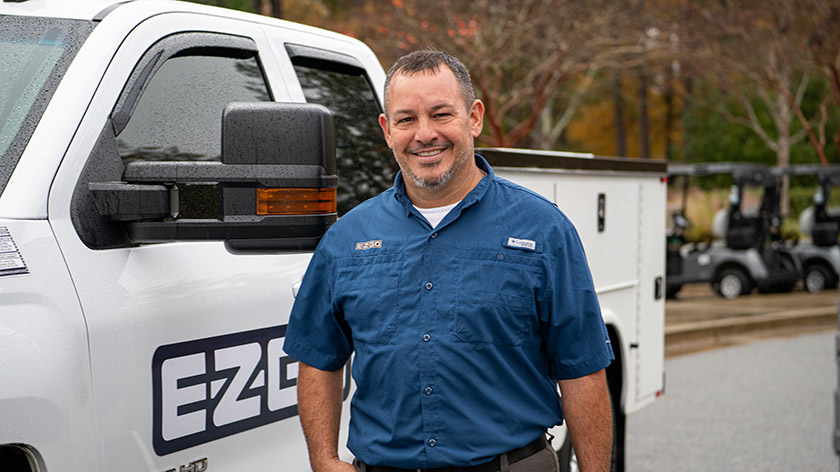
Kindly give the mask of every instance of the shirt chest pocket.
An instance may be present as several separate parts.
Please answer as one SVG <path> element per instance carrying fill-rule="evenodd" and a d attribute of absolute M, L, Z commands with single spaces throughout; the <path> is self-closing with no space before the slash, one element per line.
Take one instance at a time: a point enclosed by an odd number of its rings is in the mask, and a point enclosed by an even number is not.
<path fill-rule="evenodd" d="M 456 341 L 478 344 L 519 345 L 527 333 L 534 332 L 538 329 L 538 321 L 536 301 L 540 284 L 540 270 L 536 258 L 524 257 L 498 252 L 459 251 L 458 280 L 458 293 L 453 324 L 453 331 Z"/>
<path fill-rule="evenodd" d="M 393 342 L 399 331 L 400 303 L 400 276 L 401 260 L 399 255 L 379 255 L 368 257 L 354 257 L 343 260 L 337 268 L 335 288 L 337 304 L 341 307 L 345 321 L 349 324 L 355 341 L 370 344 L 388 344 Z"/>

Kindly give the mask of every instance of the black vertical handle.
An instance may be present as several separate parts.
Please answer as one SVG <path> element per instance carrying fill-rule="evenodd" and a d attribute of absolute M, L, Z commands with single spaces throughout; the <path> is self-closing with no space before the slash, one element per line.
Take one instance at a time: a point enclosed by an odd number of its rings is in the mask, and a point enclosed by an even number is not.
<path fill-rule="evenodd" d="M 606 198 L 604 193 L 599 193 L 598 196 L 598 232 L 605 232 L 605 198 Z"/>

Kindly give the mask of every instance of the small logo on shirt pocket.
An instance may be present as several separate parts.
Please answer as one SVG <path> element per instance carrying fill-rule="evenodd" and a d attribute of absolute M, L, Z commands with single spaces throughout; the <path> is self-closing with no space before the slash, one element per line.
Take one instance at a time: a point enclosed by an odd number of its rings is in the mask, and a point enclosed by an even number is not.
<path fill-rule="evenodd" d="M 506 246 L 513 248 L 526 249 L 532 251 L 536 251 L 536 242 L 532 240 L 522 239 L 517 238 L 509 237 L 507 241 Z"/>
<path fill-rule="evenodd" d="M 372 240 L 365 242 L 357 242 L 355 248 L 357 250 L 365 250 L 377 248 L 382 248 L 382 240 Z"/>

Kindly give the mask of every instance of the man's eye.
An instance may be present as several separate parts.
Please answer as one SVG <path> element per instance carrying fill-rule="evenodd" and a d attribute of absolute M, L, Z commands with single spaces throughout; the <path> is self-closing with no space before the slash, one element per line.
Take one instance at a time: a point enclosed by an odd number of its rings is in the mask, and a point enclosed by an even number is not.
<path fill-rule="evenodd" d="M 403 117 L 405 118 L 398 119 L 397 122 L 399 124 L 403 124 L 408 123 L 412 121 L 412 118 L 408 117 Z"/>
<path fill-rule="evenodd" d="M 451 113 L 439 113 L 435 115 L 435 117 L 440 118 L 445 118 L 451 116 Z"/>

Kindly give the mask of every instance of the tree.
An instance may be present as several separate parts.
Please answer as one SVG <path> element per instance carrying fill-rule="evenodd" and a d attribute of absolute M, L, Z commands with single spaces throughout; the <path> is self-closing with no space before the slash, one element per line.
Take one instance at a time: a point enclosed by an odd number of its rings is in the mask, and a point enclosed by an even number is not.
<path fill-rule="evenodd" d="M 823 74 L 829 82 L 831 91 L 820 106 L 820 120 L 817 126 L 819 137 L 815 137 L 812 132 L 811 139 L 817 151 L 825 162 L 826 132 L 826 125 L 828 118 L 828 105 L 832 99 L 836 107 L 840 109 L 840 27 L 840 6 L 829 0 L 808 0 L 805 4 L 799 6 L 807 16 L 806 23 L 810 32 L 807 43 L 800 46 L 814 67 L 816 73 Z M 840 124 L 834 134 L 834 141 L 838 160 L 840 160 Z M 803 122 L 803 126 L 809 126 L 801 111 L 797 114 Z"/>
<path fill-rule="evenodd" d="M 571 81 L 571 87 L 561 88 L 556 99 L 548 106 L 563 111 L 562 115 L 545 113 L 540 117 L 553 118 L 554 128 L 549 128 L 541 119 L 541 125 L 532 132 L 530 142 L 535 143 L 539 139 L 549 142 L 557 142 L 562 133 L 580 148 L 602 154 L 628 155 L 633 154 L 643 157 L 654 157 L 654 149 L 661 147 L 653 139 L 663 134 L 662 153 L 656 156 L 667 156 L 671 145 L 672 136 L 678 128 L 669 117 L 673 117 L 676 104 L 670 69 L 673 61 L 672 40 L 675 36 L 668 30 L 670 26 L 661 12 L 669 6 L 643 0 L 610 3 L 607 9 L 595 4 L 591 7 L 600 15 L 599 22 L 591 23 L 591 35 L 583 40 L 592 43 L 600 50 L 599 60 L 590 62 L 585 74 L 579 73 Z M 628 141 L 638 143 L 638 153 L 628 150 Z M 603 105 L 607 100 L 612 104 L 611 117 Z M 567 127 L 574 124 L 574 132 Z M 657 106 L 661 100 L 665 107 Z M 632 133 L 628 140 L 628 129 Z"/>
<path fill-rule="evenodd" d="M 479 139 L 483 145 L 515 147 L 533 136 L 533 141 L 548 146 L 559 136 L 572 117 L 581 97 L 591 86 L 599 70 L 638 55 L 643 50 L 637 40 L 627 41 L 605 34 L 612 25 L 628 23 L 633 16 L 632 2 L 591 1 L 527 0 L 458 2 L 450 0 L 392 0 L 391 10 L 379 15 L 376 30 L 368 42 L 380 56 L 392 59 L 408 51 L 424 47 L 435 47 L 458 56 L 471 71 L 478 96 L 486 103 L 486 133 Z"/>
<path fill-rule="evenodd" d="M 690 3 L 685 7 L 691 9 L 690 22 L 684 25 L 682 38 L 691 50 L 691 56 L 705 71 L 714 74 L 720 89 L 740 105 L 740 110 L 719 107 L 730 121 L 748 127 L 759 136 L 766 145 L 776 153 L 776 164 L 783 169 L 789 165 L 792 145 L 806 137 L 809 128 L 794 125 L 810 80 L 807 66 L 798 52 L 807 32 L 798 5 L 784 0 L 765 0 L 758 2 L 736 2 L 731 0 Z M 788 181 L 784 179 L 782 191 L 783 212 L 787 211 Z M 771 118 L 770 126 L 759 119 L 762 110 Z M 806 123 L 810 120 L 803 116 L 799 119 Z"/>
<path fill-rule="evenodd" d="M 253 0 L 254 4 L 254 11 L 260 14 L 277 18 L 283 18 L 283 4 L 282 0 Z"/>

